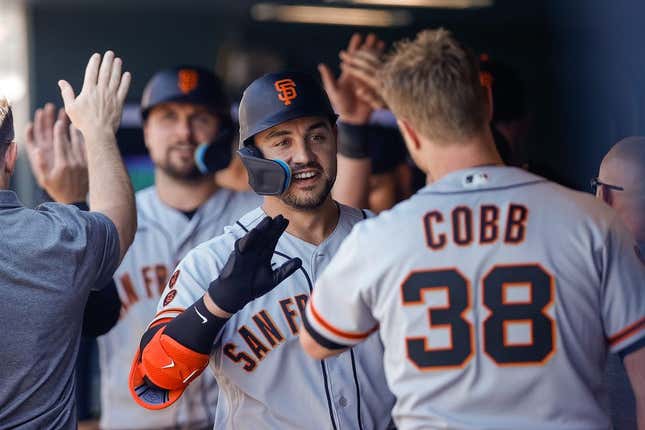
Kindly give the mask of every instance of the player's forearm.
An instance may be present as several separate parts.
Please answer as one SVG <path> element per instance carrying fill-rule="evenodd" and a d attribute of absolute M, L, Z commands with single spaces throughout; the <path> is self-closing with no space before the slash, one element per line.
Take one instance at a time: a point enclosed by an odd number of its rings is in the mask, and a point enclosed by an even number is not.
<path fill-rule="evenodd" d="M 360 208 L 367 208 L 369 193 L 369 179 L 372 167 L 369 155 L 369 146 L 368 133 L 369 127 L 365 124 L 358 124 L 350 123 L 341 120 L 338 124 L 338 145 L 337 168 L 337 178 L 332 193 L 335 200 L 351 207 Z"/>
<path fill-rule="evenodd" d="M 318 343 L 309 333 L 305 327 L 304 329 L 300 331 L 299 337 L 300 343 L 305 352 L 314 359 L 321 360 L 344 352 L 347 348 L 339 349 L 330 349 L 323 346 Z"/>
<path fill-rule="evenodd" d="M 89 205 L 91 210 L 101 212 L 113 221 L 118 231 L 120 242 L 120 257 L 122 258 L 132 242 L 136 229 L 136 213 L 132 186 L 119 152 L 114 134 L 109 130 L 98 130 L 90 135 L 85 136 L 87 151 L 89 186 Z"/>
<path fill-rule="evenodd" d="M 369 195 L 369 177 L 371 173 L 371 162 L 370 158 L 349 158 L 338 153 L 337 160 L 337 164 L 338 168 L 336 181 L 332 193 L 335 200 L 350 207 L 359 208 L 367 208 Z"/>
<path fill-rule="evenodd" d="M 633 390 L 636 402 L 636 409 L 638 426 L 639 430 L 645 430 L 645 347 L 641 347 L 640 349 L 630 353 L 624 357 L 624 366 L 629 378 L 629 380 Z"/>

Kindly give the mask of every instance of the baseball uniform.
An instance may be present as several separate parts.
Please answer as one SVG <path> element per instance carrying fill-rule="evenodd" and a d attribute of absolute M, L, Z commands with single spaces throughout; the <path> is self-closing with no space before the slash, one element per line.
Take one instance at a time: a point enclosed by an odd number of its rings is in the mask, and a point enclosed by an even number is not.
<path fill-rule="evenodd" d="M 372 337 L 363 344 L 336 357 L 320 362 L 309 358 L 299 345 L 298 336 L 302 313 L 315 281 L 355 224 L 365 218 L 362 211 L 339 205 L 339 221 L 331 235 L 317 246 L 284 232 L 279 240 L 271 263 L 276 267 L 293 257 L 301 257 L 302 267 L 270 292 L 250 302 L 227 321 L 215 341 L 209 365 L 217 380 L 220 389 L 215 418 L 215 429 L 221 429 L 385 429 L 389 425 L 391 408 L 394 400 L 386 385 L 382 365 L 382 346 L 378 337 Z M 178 267 L 162 296 L 154 322 L 175 317 L 203 296 L 212 281 L 218 277 L 234 246 L 234 242 L 256 226 L 267 215 L 259 208 L 243 217 L 220 237 L 206 242 L 190 252 Z"/>
<path fill-rule="evenodd" d="M 101 379 L 101 429 L 150 429 L 179 428 L 190 424 L 191 429 L 213 422 L 212 412 L 217 398 L 217 388 L 211 375 L 200 378 L 191 385 L 179 402 L 167 409 L 152 412 L 137 405 L 130 395 L 128 388 L 128 375 L 133 353 L 155 310 L 168 276 L 174 269 L 177 263 L 195 246 L 222 233 L 224 226 L 234 223 L 239 217 L 259 204 L 260 200 L 254 193 L 241 193 L 221 188 L 201 206 L 190 219 L 183 213 L 161 202 L 154 186 L 138 192 L 136 196 L 138 227 L 133 243 L 116 272 L 114 277 L 123 306 L 119 322 L 110 332 L 98 338 L 100 357 Z"/>
<path fill-rule="evenodd" d="M 353 345 L 362 340 L 376 328 L 385 346 L 384 363 L 387 380 L 397 399 L 393 415 L 399 429 L 609 429 L 603 373 L 608 350 L 624 355 L 645 345 L 645 266 L 637 259 L 634 240 L 611 209 L 587 194 L 576 192 L 516 168 L 488 166 L 452 172 L 389 211 L 355 227 L 317 283 L 306 311 L 307 322 L 316 335 L 338 344 Z"/>

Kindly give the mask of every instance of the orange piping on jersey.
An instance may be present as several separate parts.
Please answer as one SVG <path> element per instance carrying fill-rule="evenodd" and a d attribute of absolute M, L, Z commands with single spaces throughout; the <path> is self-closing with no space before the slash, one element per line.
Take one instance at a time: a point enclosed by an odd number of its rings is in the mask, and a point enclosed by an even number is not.
<path fill-rule="evenodd" d="M 637 334 L 640 329 L 645 328 L 645 318 L 642 318 L 609 338 L 608 343 L 613 346 L 634 335 Z"/>
<path fill-rule="evenodd" d="M 552 350 L 544 359 L 538 362 L 498 363 L 486 350 L 485 330 L 482 329 L 482 342 L 484 354 L 498 367 L 513 367 L 538 366 L 546 364 L 553 356 L 557 350 L 557 333 L 556 322 L 547 312 L 553 305 L 555 298 L 555 280 L 552 274 L 539 263 L 526 263 L 522 264 L 494 265 L 481 279 L 481 302 L 484 307 L 489 313 L 488 317 L 483 320 L 482 326 L 492 317 L 492 310 L 485 305 L 484 298 L 484 281 L 490 274 L 494 270 L 499 267 L 535 266 L 539 267 L 549 278 L 549 287 L 551 300 L 542 308 L 541 313 L 551 321 L 552 335 Z"/>
<path fill-rule="evenodd" d="M 533 346 L 534 344 L 533 321 L 530 319 L 523 319 L 521 320 L 506 320 L 502 321 L 503 333 L 503 344 L 505 347 L 528 346 Z M 530 332 L 530 340 L 527 342 L 517 342 L 511 343 L 507 341 L 507 324 L 518 323 L 526 323 L 529 322 Z"/>
<path fill-rule="evenodd" d="M 181 312 L 185 311 L 185 308 L 166 308 L 168 309 L 163 309 L 156 314 L 154 318 L 156 318 L 161 315 L 165 313 L 176 312 Z"/>
<path fill-rule="evenodd" d="M 469 207 L 465 206 L 457 206 L 452 210 L 451 215 L 453 238 L 453 242 L 458 246 L 463 247 L 470 246 L 473 241 L 473 220 L 472 211 Z M 464 220 L 466 237 L 463 242 L 459 234 L 461 231 L 461 226 L 459 222 L 459 216 L 457 211 L 461 212 L 465 209 L 465 218 Z"/>
<path fill-rule="evenodd" d="M 362 340 L 368 337 L 372 333 L 378 329 L 378 325 L 364 333 L 354 333 L 341 330 L 337 328 L 325 320 L 318 312 L 315 308 L 313 301 L 313 299 L 309 299 L 309 304 L 311 311 L 312 316 L 316 319 L 316 321 L 326 329 L 335 335 L 343 338 L 351 340 L 354 342 Z"/>
<path fill-rule="evenodd" d="M 150 324 L 151 325 L 147 328 L 149 329 L 157 326 L 162 324 L 166 324 L 173 320 L 175 318 L 163 318 L 158 320 L 157 320 Z"/>

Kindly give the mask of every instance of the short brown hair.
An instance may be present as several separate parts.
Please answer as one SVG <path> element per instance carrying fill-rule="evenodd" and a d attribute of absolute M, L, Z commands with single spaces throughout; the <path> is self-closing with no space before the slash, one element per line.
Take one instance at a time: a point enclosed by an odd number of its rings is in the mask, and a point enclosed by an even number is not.
<path fill-rule="evenodd" d="M 388 57 L 380 73 L 383 87 L 383 96 L 395 115 L 410 122 L 422 135 L 432 139 L 449 140 L 473 136 L 482 131 L 488 122 L 488 102 L 486 89 L 481 84 L 477 61 L 473 53 L 454 39 L 449 31 L 442 28 L 435 30 L 425 30 L 419 33 L 414 41 L 406 40 L 397 43 L 393 51 Z"/>

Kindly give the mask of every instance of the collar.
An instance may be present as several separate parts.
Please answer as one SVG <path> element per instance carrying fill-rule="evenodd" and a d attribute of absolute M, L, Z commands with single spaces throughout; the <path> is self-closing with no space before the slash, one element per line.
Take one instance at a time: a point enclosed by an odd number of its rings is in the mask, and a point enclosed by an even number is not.
<path fill-rule="evenodd" d="M 23 206 L 17 195 L 14 191 L 10 190 L 0 190 L 0 207 L 7 208 L 18 207 Z"/>
<path fill-rule="evenodd" d="M 545 182 L 546 179 L 528 172 L 520 168 L 504 166 L 476 166 L 449 173 L 434 183 L 428 185 L 420 190 L 421 194 L 444 194 L 472 192 L 482 190 L 487 190 L 504 189 L 539 182 Z"/>

